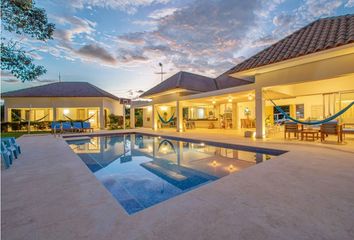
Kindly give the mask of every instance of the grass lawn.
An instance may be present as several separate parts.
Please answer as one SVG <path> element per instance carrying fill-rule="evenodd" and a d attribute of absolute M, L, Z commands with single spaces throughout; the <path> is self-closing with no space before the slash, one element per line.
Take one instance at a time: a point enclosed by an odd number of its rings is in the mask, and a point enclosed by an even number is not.
<path fill-rule="evenodd" d="M 4 138 L 9 137 L 13 137 L 17 138 L 25 134 L 28 134 L 27 132 L 5 132 L 7 133 L 3 132 L 5 133 L 1 133 L 1 137 Z M 50 133 L 50 131 L 32 131 L 30 134 L 41 134 Z"/>

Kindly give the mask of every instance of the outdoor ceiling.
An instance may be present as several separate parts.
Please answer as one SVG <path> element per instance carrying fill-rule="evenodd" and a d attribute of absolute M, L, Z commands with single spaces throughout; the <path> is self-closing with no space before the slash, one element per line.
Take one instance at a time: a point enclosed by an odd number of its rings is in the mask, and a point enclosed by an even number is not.
<path fill-rule="evenodd" d="M 204 98 L 188 100 L 187 101 L 183 101 L 184 105 L 195 106 L 199 105 L 214 104 L 227 103 L 238 102 L 242 102 L 253 101 L 255 96 L 253 91 L 246 91 L 244 92 L 232 94 L 228 94 L 217 96 L 213 96 Z"/>

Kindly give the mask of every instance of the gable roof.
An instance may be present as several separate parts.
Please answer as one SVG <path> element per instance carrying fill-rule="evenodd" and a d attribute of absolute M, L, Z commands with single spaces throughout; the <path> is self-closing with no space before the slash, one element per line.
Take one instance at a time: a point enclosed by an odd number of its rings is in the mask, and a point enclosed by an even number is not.
<path fill-rule="evenodd" d="M 267 48 L 232 68 L 230 74 L 263 66 L 310 54 L 344 45 L 354 42 L 354 14 L 346 15 L 319 19 L 298 30 Z"/>
<path fill-rule="evenodd" d="M 218 89 L 214 80 L 214 79 L 200 75 L 195 74 L 187 72 L 180 71 L 147 91 L 139 97 L 144 97 L 149 96 L 170 90 L 177 89 L 181 89 L 200 92 L 205 92 L 214 90 Z"/>
<path fill-rule="evenodd" d="M 120 98 L 101 89 L 87 82 L 55 82 L 57 83 L 52 83 L 44 85 L 33 87 L 23 89 L 19 90 L 2 93 L 0 96 L 4 98 L 9 97 L 107 97 L 116 100 L 120 101 Z"/>
<path fill-rule="evenodd" d="M 231 71 L 232 70 L 229 70 L 227 71 L 216 78 L 215 77 L 215 81 L 217 85 L 217 89 L 224 89 L 239 86 L 247 84 L 253 83 L 252 81 L 236 78 L 229 76 Z"/>

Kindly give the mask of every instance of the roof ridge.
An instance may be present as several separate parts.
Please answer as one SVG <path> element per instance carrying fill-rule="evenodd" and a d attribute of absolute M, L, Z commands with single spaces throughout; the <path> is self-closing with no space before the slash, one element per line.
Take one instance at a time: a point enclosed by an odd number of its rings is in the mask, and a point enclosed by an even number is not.
<path fill-rule="evenodd" d="M 180 87 L 181 86 L 181 82 L 183 73 L 183 71 L 181 71 L 177 74 L 179 74 L 178 77 L 176 84 L 176 87 Z"/>

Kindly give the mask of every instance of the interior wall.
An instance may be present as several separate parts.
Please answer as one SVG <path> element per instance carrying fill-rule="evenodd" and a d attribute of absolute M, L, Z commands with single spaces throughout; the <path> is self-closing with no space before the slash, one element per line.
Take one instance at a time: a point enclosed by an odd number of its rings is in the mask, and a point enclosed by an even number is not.
<path fill-rule="evenodd" d="M 288 105 L 290 105 L 290 113 L 291 117 L 296 117 L 296 104 L 304 104 L 304 119 L 309 119 L 307 118 L 315 119 L 319 119 L 323 118 L 323 100 L 322 95 L 312 95 L 310 96 L 305 96 L 293 98 L 274 100 L 275 104 L 279 106 Z M 270 101 L 266 101 L 266 115 L 267 113 L 267 108 L 270 113 L 270 107 L 272 110 L 274 106 Z"/>
<path fill-rule="evenodd" d="M 246 114 L 245 113 L 245 109 L 248 108 L 250 112 L 250 115 L 248 117 L 250 119 L 255 119 L 255 101 L 251 101 L 247 102 L 241 102 L 237 103 L 238 115 L 237 127 L 240 128 L 241 128 L 241 119 L 245 119 L 247 118 Z"/>
<path fill-rule="evenodd" d="M 146 107 L 148 108 L 143 108 L 143 127 L 146 128 L 152 128 L 152 108 L 150 107 Z"/>

